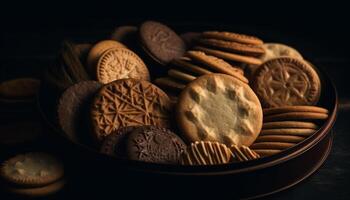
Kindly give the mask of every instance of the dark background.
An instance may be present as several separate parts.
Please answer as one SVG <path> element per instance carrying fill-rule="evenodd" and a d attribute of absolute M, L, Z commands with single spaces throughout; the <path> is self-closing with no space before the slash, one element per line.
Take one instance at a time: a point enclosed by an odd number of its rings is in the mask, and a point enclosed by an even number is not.
<path fill-rule="evenodd" d="M 88 2 L 54 2 L 49 1 L 33 3 L 14 2 L 1 6 L 0 19 L 0 81 L 20 76 L 30 76 L 40 77 L 43 68 L 47 67 L 49 62 L 55 55 L 63 39 L 69 39 L 79 42 L 93 42 L 107 37 L 118 24 L 137 24 L 147 19 L 158 20 L 168 24 L 176 30 L 177 27 L 189 27 L 194 23 L 196 31 L 202 27 L 224 28 L 229 26 L 231 30 L 236 30 L 263 36 L 264 41 L 273 41 L 286 43 L 298 49 L 317 66 L 323 68 L 329 74 L 336 84 L 340 98 L 340 108 L 339 115 L 335 128 L 335 140 L 333 149 L 329 158 L 320 170 L 310 178 L 289 190 L 279 193 L 267 199 L 347 199 L 350 194 L 348 189 L 350 184 L 350 140 L 348 123 L 350 114 L 349 91 L 349 86 L 350 59 L 349 54 L 350 42 L 349 19 L 350 15 L 346 5 L 333 1 L 323 3 L 319 2 L 302 2 L 294 1 L 264 2 L 211 1 L 195 2 L 184 1 L 132 2 L 121 1 L 92 3 Z"/>

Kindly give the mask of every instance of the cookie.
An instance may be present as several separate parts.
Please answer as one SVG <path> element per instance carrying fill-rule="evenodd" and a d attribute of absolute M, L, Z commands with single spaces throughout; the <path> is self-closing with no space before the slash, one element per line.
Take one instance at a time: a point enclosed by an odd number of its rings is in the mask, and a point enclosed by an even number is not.
<path fill-rule="evenodd" d="M 202 33 L 196 32 L 185 32 L 187 33 L 180 34 L 180 36 L 185 43 L 187 48 L 188 49 L 192 47 L 197 39 L 200 38 L 201 34 Z"/>
<path fill-rule="evenodd" d="M 265 116 L 264 118 L 264 122 L 281 121 L 300 120 L 314 121 L 317 120 L 324 120 L 328 118 L 328 114 L 323 113 L 307 112 L 290 112 L 286 113 L 276 114 Z"/>
<path fill-rule="evenodd" d="M 262 129 L 270 129 L 287 128 L 304 128 L 313 129 L 317 130 L 319 128 L 315 123 L 311 122 L 293 121 L 272 121 L 274 122 L 269 122 L 263 123 Z"/>
<path fill-rule="evenodd" d="M 263 43 L 264 42 L 260 39 L 256 37 L 247 35 L 230 32 L 209 31 L 208 31 L 202 33 L 202 37 L 207 38 L 211 38 L 224 40 L 242 43 L 246 44 L 257 45 L 262 45 Z"/>
<path fill-rule="evenodd" d="M 122 79 L 131 78 L 143 80 L 150 80 L 150 75 L 148 70 L 144 62 L 132 51 L 125 48 L 119 48 L 115 49 L 110 49 L 106 51 L 101 56 L 99 60 L 97 65 L 96 76 L 97 80 L 104 84 L 111 82 L 115 80 Z"/>
<path fill-rule="evenodd" d="M 265 54 L 262 55 L 259 59 L 263 62 L 276 58 L 284 56 L 292 57 L 298 59 L 303 60 L 303 58 L 301 54 L 295 49 L 291 47 L 284 44 L 274 43 L 265 43 L 261 46 L 265 49 Z"/>
<path fill-rule="evenodd" d="M 203 38 L 198 40 L 198 43 L 202 45 L 208 46 L 219 50 L 222 50 L 240 54 L 258 57 L 264 54 L 265 52 L 265 50 L 260 46 L 255 45 L 245 44 L 234 42 L 222 40 L 214 39 L 209 39 Z"/>
<path fill-rule="evenodd" d="M 294 143 L 278 142 L 259 142 L 251 145 L 250 148 L 255 150 L 258 149 L 274 149 L 283 150 L 291 147 L 297 145 Z"/>
<path fill-rule="evenodd" d="M 94 45 L 89 52 L 87 59 L 87 63 L 88 71 L 93 75 L 95 74 L 95 70 L 97 66 L 97 64 L 101 56 L 106 50 L 114 48 L 126 48 L 126 46 L 119 42 L 112 40 L 104 40 L 94 44 Z"/>
<path fill-rule="evenodd" d="M 8 182 L 19 185 L 24 186 L 44 186 L 56 181 L 62 177 L 63 177 L 64 171 L 62 163 L 58 159 L 51 155 L 45 153 L 35 152 L 33 153 L 29 153 L 18 155 L 4 162 L 1 167 L 1 174 L 2 178 Z"/>
<path fill-rule="evenodd" d="M 262 63 L 262 61 L 254 57 L 240 55 L 229 52 L 222 51 L 213 49 L 206 48 L 206 47 L 197 46 L 193 48 L 195 49 L 193 50 L 201 51 L 209 55 L 215 56 L 217 57 L 225 60 L 228 61 L 238 62 L 246 64 L 261 65 Z"/>
<path fill-rule="evenodd" d="M 126 158 L 126 146 L 128 135 L 137 128 L 139 128 L 136 126 L 130 126 L 126 127 L 123 127 L 113 132 L 105 138 L 101 146 L 100 151 L 102 153 L 111 156 L 115 156 L 121 158 Z"/>
<path fill-rule="evenodd" d="M 40 85 L 40 80 L 32 78 L 17 78 L 19 79 L 14 79 L 6 81 L 0 83 L 0 98 L 7 99 L 26 99 L 30 98 L 31 99 L 35 98 L 35 97 L 38 92 Z"/>
<path fill-rule="evenodd" d="M 264 116 L 275 114 L 280 114 L 290 112 L 306 112 L 321 113 L 328 114 L 329 111 L 325 108 L 320 107 L 316 106 L 284 106 L 282 107 L 268 108 L 264 108 L 263 110 Z"/>
<path fill-rule="evenodd" d="M 289 57 L 282 57 L 273 59 L 263 63 L 255 73 L 253 80 L 252 87 L 255 92 L 258 96 L 264 108 L 265 107 L 276 107 L 298 105 L 314 105 L 318 102 L 321 92 L 321 83 L 317 73 L 311 66 L 304 61 Z"/>
<path fill-rule="evenodd" d="M 154 83 L 158 86 L 165 89 L 170 89 L 176 91 L 181 91 L 187 86 L 184 84 L 179 82 L 179 81 L 172 79 L 174 78 L 166 77 L 162 77 L 154 80 Z"/>
<path fill-rule="evenodd" d="M 4 187 L 6 191 L 15 195 L 23 197 L 27 197 L 31 198 L 36 197 L 45 197 L 56 193 L 64 188 L 66 182 L 64 181 L 66 180 L 60 180 L 58 181 L 57 181 L 48 185 L 43 186 L 39 187 L 24 187 L 20 188 L 12 187 Z"/>
<path fill-rule="evenodd" d="M 89 130 L 87 124 L 89 124 L 88 113 L 89 108 L 90 110 L 90 105 L 93 98 L 97 92 L 103 85 L 96 81 L 85 81 L 76 84 L 68 88 L 61 96 L 57 107 L 57 111 L 58 123 L 65 135 L 71 140 L 78 143 L 86 143 Z"/>
<path fill-rule="evenodd" d="M 260 156 L 255 152 L 248 147 L 243 145 L 242 146 L 238 146 L 234 144 L 234 145 L 231 146 L 230 149 L 234 156 L 233 160 L 237 162 L 240 162 L 252 160 L 260 158 Z"/>
<path fill-rule="evenodd" d="M 170 69 L 169 71 L 168 69 L 168 76 L 178 80 L 182 81 L 186 83 L 190 82 L 196 79 L 196 77 L 191 75 L 174 69 Z"/>
<path fill-rule="evenodd" d="M 122 79 L 110 83 L 102 87 L 96 96 L 92 104 L 91 113 L 91 117 L 93 129 L 93 134 L 97 141 L 101 141 L 112 132 L 122 127 L 129 126 L 154 125 L 161 127 L 170 127 L 170 112 L 172 104 L 171 103 L 168 96 L 160 89 L 154 85 L 144 80 L 128 79 Z"/>
<path fill-rule="evenodd" d="M 208 141 L 216 141 L 231 146 L 232 144 L 248 146 L 254 142 L 260 131 L 262 126 L 262 109 L 258 98 L 248 85 L 228 75 L 220 74 L 203 75 L 187 85 L 185 89 L 181 92 L 177 106 L 176 118 L 180 129 L 186 138 L 192 142 L 203 140 Z"/>
<path fill-rule="evenodd" d="M 182 68 L 180 69 L 185 70 L 197 75 L 202 75 L 214 73 L 209 70 L 208 70 L 203 67 L 201 67 L 192 63 L 191 64 L 191 59 L 186 57 L 183 57 L 172 61 L 171 64 L 171 65 L 176 66 L 173 68 Z"/>
<path fill-rule="evenodd" d="M 302 136 L 288 135 L 258 135 L 260 136 L 256 139 L 255 143 L 260 142 L 282 142 L 293 143 L 297 143 L 302 141 L 306 138 Z"/>
<path fill-rule="evenodd" d="M 167 129 L 153 126 L 142 126 L 132 131 L 128 137 L 127 146 L 127 154 L 129 159 L 134 160 L 148 162 L 152 163 L 173 164 L 178 164 L 179 162 L 180 156 L 186 148 L 185 144 L 179 136 Z"/>
<path fill-rule="evenodd" d="M 262 157 L 271 156 L 281 152 L 283 150 L 271 149 L 255 149 L 257 150 L 253 150 Z"/>
<path fill-rule="evenodd" d="M 139 30 L 140 39 L 142 44 L 142 46 L 147 53 L 158 62 L 164 65 L 168 64 L 171 60 L 181 57 L 185 53 L 186 47 L 185 43 L 183 41 L 173 30 L 166 26 L 158 22 L 152 21 L 147 21 L 142 23 Z"/>
<path fill-rule="evenodd" d="M 316 130 L 314 129 L 305 128 L 301 129 L 293 128 L 282 128 L 278 129 L 263 129 L 260 133 L 261 137 L 263 135 L 288 135 L 303 136 L 307 137 L 316 132 Z"/>
<path fill-rule="evenodd" d="M 42 127 L 40 123 L 35 121 L 27 121 L 23 122 L 16 122 L 8 123 L 0 125 L 0 145 L 5 146 L 13 146 L 34 141 L 42 135 Z"/>
<path fill-rule="evenodd" d="M 225 145 L 218 142 L 202 141 L 195 141 L 197 142 L 191 143 L 191 144 L 187 149 L 181 156 L 181 164 L 184 165 L 211 165 L 224 164 L 228 163 L 232 160 L 233 156 L 233 155 L 230 149 Z"/>
<path fill-rule="evenodd" d="M 205 53 L 198 51 L 188 51 L 186 54 L 192 59 L 200 63 L 202 63 L 208 67 L 216 72 L 217 72 L 230 75 L 236 78 L 245 83 L 248 83 L 248 81 L 245 77 L 241 75 L 238 69 L 236 69 L 233 67 L 228 63 L 223 60 L 213 56 L 206 55 Z"/>

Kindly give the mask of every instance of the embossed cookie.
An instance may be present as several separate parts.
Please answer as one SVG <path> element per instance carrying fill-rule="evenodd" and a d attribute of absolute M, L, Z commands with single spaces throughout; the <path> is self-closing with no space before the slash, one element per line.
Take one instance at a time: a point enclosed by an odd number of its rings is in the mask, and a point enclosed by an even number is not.
<path fill-rule="evenodd" d="M 188 84 L 181 94 L 177 106 L 177 111 L 176 116 L 179 127 L 186 138 L 192 142 L 203 140 L 208 141 L 217 141 L 225 144 L 229 146 L 233 144 L 248 146 L 253 143 L 259 133 L 262 126 L 262 109 L 258 98 L 248 85 L 230 76 L 222 74 L 211 74 L 199 77 L 194 81 Z"/>
<path fill-rule="evenodd" d="M 279 57 L 285 56 L 292 57 L 298 59 L 303 60 L 303 58 L 301 54 L 295 49 L 291 47 L 284 44 L 274 43 L 265 43 L 261 46 L 265 49 L 265 54 L 263 54 L 260 58 L 261 61 L 264 62 L 268 60 L 273 59 Z"/>
<path fill-rule="evenodd" d="M 230 32 L 209 31 L 208 31 L 202 33 L 202 37 L 207 38 L 221 39 L 224 40 L 237 42 L 247 44 L 258 45 L 262 45 L 263 43 L 264 42 L 260 39 L 256 37 L 248 35 L 241 34 Z"/>
<path fill-rule="evenodd" d="M 59 160 L 51 155 L 45 153 L 36 152 L 32 153 L 29 153 L 18 155 L 4 162 L 1 167 L 1 175 L 3 179 L 11 183 L 23 186 L 41 186 L 49 184 L 56 181 L 62 177 L 64 173 L 63 165 Z"/>
<path fill-rule="evenodd" d="M 154 163 L 175 164 L 179 163 L 181 153 L 185 150 L 186 146 L 183 140 L 174 133 L 167 129 L 153 126 L 143 126 L 136 129 L 128 136 L 127 149 L 127 154 L 129 159 L 134 160 Z"/>
<path fill-rule="evenodd" d="M 241 74 L 240 70 L 233 67 L 228 63 L 223 60 L 213 56 L 206 55 L 205 53 L 198 51 L 188 51 L 186 54 L 192 59 L 200 63 L 202 63 L 208 67 L 216 72 L 227 74 L 232 76 L 240 80 L 245 83 L 248 83 L 248 80 L 243 76 Z"/>
<path fill-rule="evenodd" d="M 252 87 L 262 103 L 263 107 L 275 107 L 297 105 L 314 105 L 318 102 L 321 92 L 321 83 L 317 73 L 311 66 L 304 61 L 289 57 L 282 57 L 273 59 L 263 63 L 255 73 L 253 80 Z"/>
<path fill-rule="evenodd" d="M 101 56 L 106 50 L 114 48 L 127 48 L 122 43 L 112 40 L 104 40 L 97 43 L 90 49 L 87 59 L 87 64 L 88 70 L 92 75 L 95 74 L 95 70 L 98 62 Z"/>
<path fill-rule="evenodd" d="M 168 27 L 158 22 L 152 21 L 145 21 L 140 27 L 139 33 L 142 45 L 145 51 L 155 60 L 160 63 L 165 65 L 174 59 L 181 57 L 185 52 L 186 46 L 182 39 L 172 30 Z"/>
<path fill-rule="evenodd" d="M 241 146 L 235 145 L 235 144 L 231 146 L 230 149 L 234 156 L 233 160 L 237 162 L 247 161 L 257 159 L 261 157 L 255 152 L 248 147 L 243 145 Z"/>
<path fill-rule="evenodd" d="M 232 160 L 233 156 L 233 155 L 230 149 L 225 145 L 218 142 L 202 141 L 195 141 L 197 142 L 191 143 L 191 144 L 187 149 L 181 156 L 181 164 L 184 165 L 211 165 L 224 164 L 228 163 Z"/>
<path fill-rule="evenodd" d="M 103 53 L 100 58 L 97 65 L 96 76 L 97 80 L 104 84 L 120 79 L 131 78 L 143 80 L 149 80 L 150 78 L 149 72 L 144 62 L 132 51 L 125 48 L 118 48 L 116 49 L 110 49 Z"/>
<path fill-rule="evenodd" d="M 133 79 L 122 79 L 110 83 L 102 87 L 96 96 L 92 104 L 91 113 L 91 117 L 94 135 L 97 141 L 101 141 L 108 135 L 119 128 L 127 126 L 132 126 L 153 125 L 163 127 L 170 127 L 170 112 L 172 104 L 171 103 L 168 96 L 160 89 L 154 85 L 146 81 Z"/>

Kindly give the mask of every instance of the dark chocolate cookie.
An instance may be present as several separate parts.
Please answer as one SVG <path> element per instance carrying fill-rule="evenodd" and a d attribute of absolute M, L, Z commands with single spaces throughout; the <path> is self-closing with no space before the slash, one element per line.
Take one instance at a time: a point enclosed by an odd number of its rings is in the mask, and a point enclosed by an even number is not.
<path fill-rule="evenodd" d="M 122 158 L 126 158 L 126 142 L 129 134 L 137 128 L 139 127 L 135 126 L 129 126 L 127 127 L 123 127 L 113 132 L 105 138 L 105 139 L 102 144 L 100 151 L 101 153 Z"/>
<path fill-rule="evenodd" d="M 147 162 L 156 163 L 171 164 L 175 164 L 179 163 L 179 159 L 182 152 L 185 150 L 186 146 L 182 139 L 174 133 L 167 129 L 153 126 L 143 126 L 136 129 L 129 135 L 127 143 L 127 154 L 129 159 Z"/>
<path fill-rule="evenodd" d="M 140 27 L 139 33 L 142 45 L 144 49 L 153 59 L 162 64 L 165 65 L 174 59 L 181 57 L 185 52 L 186 46 L 183 40 L 172 30 L 168 27 L 158 22 L 152 21 L 145 21 Z"/>
<path fill-rule="evenodd" d="M 68 88 L 62 95 L 59 101 L 58 108 L 58 118 L 59 124 L 61 128 L 68 138 L 76 142 L 80 143 L 86 141 L 86 138 L 90 135 L 88 132 L 89 130 L 87 125 L 88 124 L 88 113 L 90 104 L 93 97 L 102 85 L 96 81 L 85 81 L 76 84 Z"/>

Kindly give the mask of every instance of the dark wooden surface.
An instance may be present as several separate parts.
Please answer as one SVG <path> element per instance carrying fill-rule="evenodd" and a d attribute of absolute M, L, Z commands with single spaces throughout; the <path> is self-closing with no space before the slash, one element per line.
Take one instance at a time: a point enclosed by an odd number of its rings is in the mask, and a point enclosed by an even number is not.
<path fill-rule="evenodd" d="M 265 198 L 267 199 L 348 199 L 350 195 L 350 152 L 350 128 L 349 124 L 350 114 L 350 89 L 349 85 L 350 59 L 346 50 L 341 42 L 345 42 L 341 38 L 329 37 L 328 32 L 316 34 L 312 29 L 306 29 L 305 32 L 286 27 L 258 25 L 260 26 L 239 26 L 232 23 L 232 29 L 236 29 L 260 35 L 267 41 L 283 42 L 292 45 L 301 51 L 305 57 L 310 58 L 315 65 L 324 69 L 334 81 L 338 90 L 341 103 L 338 118 L 333 130 L 335 135 L 332 151 L 329 157 L 321 168 L 316 173 L 306 180 L 290 189 Z M 21 27 L 10 25 L 8 29 L 1 31 L 0 81 L 13 78 L 31 76 L 40 77 L 43 69 L 49 66 L 49 62 L 54 56 L 59 47 L 60 43 L 63 39 L 71 39 L 77 42 L 91 42 L 108 37 L 111 30 L 122 20 L 114 21 L 108 17 L 101 20 L 90 20 L 88 23 L 81 19 L 75 21 L 70 23 L 62 23 L 55 26 L 44 23 L 33 26 L 24 23 Z M 196 29 L 207 26 L 214 27 L 217 25 L 212 23 L 200 22 Z M 69 195 L 69 193 L 64 193 L 55 198 L 58 199 Z M 129 23 L 129 20 L 124 20 L 124 24 Z M 339 33 L 341 37 L 346 33 Z M 219 24 L 218 27 L 227 27 Z M 192 22 L 187 22 L 186 27 Z M 180 23 L 176 22 L 175 26 Z"/>

